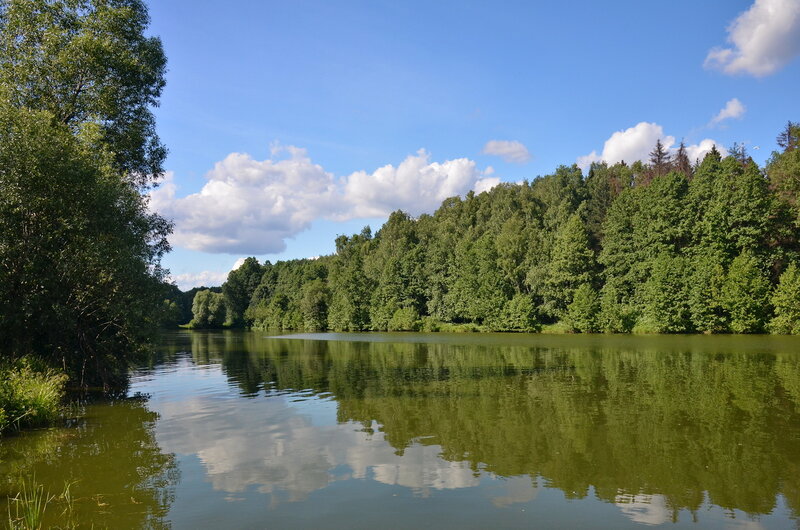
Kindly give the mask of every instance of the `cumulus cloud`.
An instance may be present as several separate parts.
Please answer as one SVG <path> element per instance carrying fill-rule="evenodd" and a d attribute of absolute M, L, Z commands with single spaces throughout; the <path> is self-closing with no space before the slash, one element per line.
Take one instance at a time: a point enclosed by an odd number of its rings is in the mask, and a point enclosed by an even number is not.
<path fill-rule="evenodd" d="M 195 287 L 204 286 L 210 287 L 215 286 L 219 286 L 227 280 L 228 272 L 212 271 L 207 270 L 196 273 L 187 273 L 171 275 L 171 278 L 180 289 L 184 291 L 189 290 Z"/>
<path fill-rule="evenodd" d="M 500 184 L 500 179 L 496 177 L 492 177 L 490 178 L 484 178 L 477 181 L 474 188 L 475 193 L 479 194 L 483 192 L 488 191 Z"/>
<path fill-rule="evenodd" d="M 432 163 L 429 153 L 423 150 L 409 156 L 398 165 L 386 165 L 370 173 L 362 171 L 338 178 L 311 161 L 306 151 L 297 147 L 273 145 L 271 159 L 259 161 L 244 153 L 231 153 L 206 174 L 206 182 L 200 192 L 177 198 L 177 187 L 173 173 L 167 173 L 162 185 L 150 194 L 151 209 L 175 221 L 175 230 L 171 240 L 174 245 L 194 250 L 217 253 L 258 254 L 279 253 L 285 249 L 285 240 L 308 228 L 313 220 L 320 218 L 335 220 L 385 216 L 399 208 L 415 216 L 435 210 L 445 198 L 466 194 L 469 190 L 484 191 L 499 183 L 499 179 L 479 170 L 474 161 L 464 158 Z"/>
<path fill-rule="evenodd" d="M 739 119 L 744 115 L 746 108 L 736 97 L 727 102 L 724 108 L 720 110 L 716 116 L 711 121 L 709 125 L 714 126 L 719 124 L 725 120 L 730 119 Z"/>
<path fill-rule="evenodd" d="M 259 161 L 244 153 L 231 153 L 206 174 L 207 182 L 200 191 L 182 198 L 175 198 L 176 188 L 173 175 L 167 175 L 166 182 L 151 194 L 151 205 L 154 210 L 175 221 L 175 230 L 171 240 L 175 245 L 194 250 L 243 254 L 280 253 L 285 247 L 284 240 L 309 227 L 312 221 L 322 213 L 331 214 L 341 204 L 336 199 L 336 184 L 332 175 L 318 165 L 312 163 L 303 149 L 288 147 L 283 149 L 289 155 L 287 159 Z"/>
<path fill-rule="evenodd" d="M 587 168 L 594 162 L 604 161 L 611 164 L 623 161 L 630 163 L 637 161 L 647 161 L 650 153 L 659 138 L 667 150 L 674 153 L 677 149 L 675 136 L 664 135 L 663 127 L 655 123 L 641 122 L 633 127 L 620 131 L 615 132 L 605 141 L 603 149 L 600 154 L 594 151 L 577 159 L 577 165 L 583 169 Z M 686 146 L 687 155 L 693 163 L 697 158 L 702 159 L 715 145 L 722 154 L 726 153 L 725 149 L 712 139 L 704 139 L 700 143 Z"/>
<path fill-rule="evenodd" d="M 195 287 L 204 286 L 212 287 L 220 285 L 226 281 L 229 271 L 217 271 L 206 270 L 195 273 L 184 273 L 170 276 L 171 279 L 181 290 L 185 291 Z M 240 257 L 233 265 L 230 270 L 231 271 L 238 269 L 244 262 L 246 258 Z"/>
<path fill-rule="evenodd" d="M 748 10 L 738 16 L 727 28 L 730 47 L 716 47 L 710 50 L 703 65 L 708 68 L 717 68 L 728 74 L 738 74 L 745 73 L 758 77 L 762 77 L 773 73 L 782 67 L 800 53 L 800 3 L 796 0 L 756 0 Z"/>
<path fill-rule="evenodd" d="M 414 155 L 410 155 L 396 167 L 392 165 L 386 165 L 369 174 L 363 171 L 353 173 L 343 179 L 343 197 L 349 208 L 335 216 L 341 219 L 384 216 L 399 208 L 415 216 L 425 212 L 431 212 L 437 208 L 444 199 L 457 195 L 462 195 L 479 185 L 485 188 L 485 183 L 481 183 L 483 175 L 478 169 L 474 161 L 464 158 L 447 161 L 443 163 L 431 162 L 429 153 L 421 149 Z"/>
<path fill-rule="evenodd" d="M 489 155 L 498 156 L 507 162 L 516 163 L 523 163 L 527 162 L 532 158 L 528 150 L 525 145 L 518 141 L 496 140 L 492 140 L 487 142 L 483 148 L 482 153 Z"/>

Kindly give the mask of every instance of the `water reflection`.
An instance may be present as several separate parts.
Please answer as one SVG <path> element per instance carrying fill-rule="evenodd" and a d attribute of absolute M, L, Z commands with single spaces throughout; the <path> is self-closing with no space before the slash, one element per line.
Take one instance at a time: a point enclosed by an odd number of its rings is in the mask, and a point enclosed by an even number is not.
<path fill-rule="evenodd" d="M 191 393 L 184 399 L 152 403 L 164 417 L 159 426 L 159 442 L 165 450 L 179 454 L 196 455 L 205 466 L 209 480 L 215 489 L 229 493 L 241 493 L 253 485 L 262 493 L 276 494 L 271 502 L 305 500 L 311 492 L 324 488 L 334 481 L 367 478 L 386 484 L 404 486 L 421 492 L 428 488 L 446 489 L 474 486 L 478 483 L 468 462 L 454 462 L 440 458 L 441 447 L 415 444 L 400 455 L 386 440 L 377 422 L 369 422 L 369 426 L 352 421 L 336 422 L 315 421 L 313 416 L 305 412 L 302 402 L 294 402 L 295 394 L 288 396 L 274 393 L 257 399 L 231 401 L 217 396 Z M 318 412 L 326 409 L 326 401 L 316 399 L 313 405 Z M 336 415 L 335 402 L 327 401 L 329 411 L 331 416 Z"/>
<path fill-rule="evenodd" d="M 71 483 L 70 491 L 75 503 L 69 514 L 62 499 L 54 499 L 46 508 L 42 528 L 89 525 L 112 528 L 159 528 L 168 526 L 165 517 L 174 498 L 174 488 L 180 478 L 173 455 L 164 453 L 156 443 L 153 429 L 158 416 L 148 409 L 141 398 L 94 405 L 88 407 L 86 415 L 77 426 L 26 432 L 17 436 L 4 437 L 0 446 L 0 476 L 4 477 L 0 487 L 0 512 L 6 521 L 6 514 L 16 512 L 5 505 L 7 498 L 18 494 L 24 481 L 28 485 L 33 479 L 52 495 L 61 494 L 65 483 Z"/>
<path fill-rule="evenodd" d="M 499 336 L 463 337 L 402 335 L 343 336 L 336 340 L 265 338 L 255 333 L 194 333 L 174 336 L 163 353 L 168 360 L 182 350 L 191 351 L 191 360 L 179 357 L 177 372 L 220 363 L 227 381 L 224 393 L 215 381 L 200 392 L 171 383 L 173 393 L 153 403 L 164 419 L 159 424 L 159 441 L 165 451 L 198 456 L 214 488 L 233 495 L 254 488 L 270 495 L 273 506 L 283 501 L 300 501 L 334 484 L 357 479 L 405 487 L 424 497 L 434 491 L 474 488 L 497 509 L 535 501 L 542 488 L 560 491 L 565 499 L 598 499 L 633 523 L 654 525 L 670 522 L 708 519 L 713 513 L 743 522 L 782 510 L 797 518 L 800 507 L 800 363 L 796 340 L 766 337 L 570 338 Z"/>

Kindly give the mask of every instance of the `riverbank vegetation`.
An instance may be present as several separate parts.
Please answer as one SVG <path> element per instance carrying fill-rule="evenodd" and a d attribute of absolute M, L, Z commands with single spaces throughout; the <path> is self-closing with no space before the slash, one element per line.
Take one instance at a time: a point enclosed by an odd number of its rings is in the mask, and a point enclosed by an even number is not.
<path fill-rule="evenodd" d="M 486 192 L 447 199 L 435 213 L 414 218 L 398 210 L 375 235 L 368 227 L 358 234 L 336 238 L 336 254 L 313 259 L 260 263 L 252 257 L 227 277 L 220 296 L 201 291 L 195 296 L 195 323 L 201 327 L 250 326 L 259 329 L 360 331 L 365 330 L 538 331 L 676 333 L 800 333 L 800 207 L 800 125 L 790 122 L 778 137 L 778 147 L 764 168 L 757 165 L 742 146 L 735 145 L 727 157 L 714 148 L 702 160 L 690 161 L 683 145 L 671 154 L 658 142 L 648 163 L 593 163 L 586 175 L 576 166 L 560 166 L 553 174 L 517 184 L 504 183 Z"/>
<path fill-rule="evenodd" d="M 125 1 L 9 0 L 0 3 L 0 305 L 3 309 L 0 318 L 0 359 L 12 366 L 25 357 L 45 367 L 40 376 L 21 368 L 8 368 L 5 389 L 11 403 L 26 392 L 58 387 L 59 377 L 48 371 L 53 368 L 69 376 L 71 387 L 110 389 L 124 387 L 130 363 L 142 355 L 163 314 L 166 291 L 160 258 L 169 248 L 166 238 L 171 228 L 170 223 L 149 211 L 144 192 L 159 180 L 166 151 L 156 135 L 152 107 L 157 104 L 164 83 L 165 59 L 159 38 L 144 36 L 149 20 L 145 4 L 137 0 Z M 5 410 L 11 423 L 22 409 Z M 26 413 L 22 418 L 42 418 L 49 413 Z"/>
<path fill-rule="evenodd" d="M 21 359 L 12 364 L 0 367 L 0 433 L 25 427 L 47 424 L 57 419 L 62 414 L 62 403 L 67 376 L 61 372 L 36 365 L 37 363 L 28 359 Z"/>

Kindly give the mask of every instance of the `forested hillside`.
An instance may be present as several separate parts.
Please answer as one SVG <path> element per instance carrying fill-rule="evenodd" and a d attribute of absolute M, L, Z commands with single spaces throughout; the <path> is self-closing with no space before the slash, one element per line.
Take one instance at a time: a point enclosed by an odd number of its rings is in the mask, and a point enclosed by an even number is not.
<path fill-rule="evenodd" d="M 724 159 L 715 148 L 701 161 L 690 161 L 683 147 L 671 154 L 657 143 L 648 164 L 593 164 L 585 176 L 577 166 L 559 167 L 553 174 L 518 184 L 502 184 L 487 192 L 447 199 L 435 213 L 415 219 L 397 210 L 374 236 L 368 227 L 358 234 L 336 238 L 336 254 L 315 259 L 260 264 L 252 257 L 230 274 L 221 295 L 202 292 L 195 299 L 195 325 L 202 326 L 228 325 L 291 330 L 416 330 L 465 329 L 507 331 L 537 331 L 544 326 L 574 332 L 747 333 L 800 333 L 800 212 L 797 201 L 800 188 L 800 126 L 790 122 L 778 138 L 779 148 L 762 169 L 738 145 Z"/>

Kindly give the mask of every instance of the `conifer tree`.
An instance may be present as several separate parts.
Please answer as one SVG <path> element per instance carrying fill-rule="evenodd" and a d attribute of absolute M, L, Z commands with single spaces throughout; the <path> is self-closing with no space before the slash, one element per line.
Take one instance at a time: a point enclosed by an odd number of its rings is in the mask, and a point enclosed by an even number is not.
<path fill-rule="evenodd" d="M 659 138 L 654 148 L 650 153 L 649 158 L 652 174 L 656 177 L 667 174 L 671 169 L 671 156 Z"/>
<path fill-rule="evenodd" d="M 695 330 L 704 333 L 723 333 L 728 331 L 729 317 L 725 308 L 723 297 L 723 288 L 725 277 L 725 271 L 719 255 L 705 248 L 697 248 L 691 260 L 691 269 L 688 282 L 688 301 L 692 324 Z"/>
<path fill-rule="evenodd" d="M 590 284 L 586 283 L 578 287 L 575 291 L 572 302 L 569 305 L 566 312 L 566 323 L 575 331 L 583 333 L 595 332 L 599 330 L 599 323 L 598 318 L 600 311 L 600 299 L 598 294 Z"/>
<path fill-rule="evenodd" d="M 764 331 L 768 318 L 770 306 L 770 285 L 768 279 L 756 257 L 750 252 L 744 252 L 733 260 L 724 283 L 722 293 L 724 307 L 730 315 L 730 330 L 736 333 L 759 333 Z"/>
<path fill-rule="evenodd" d="M 665 333 L 683 333 L 691 330 L 690 314 L 687 296 L 686 265 L 683 257 L 663 253 L 656 258 L 652 264 L 652 273 L 643 288 L 643 319 L 641 323 L 642 331 Z"/>
<path fill-rule="evenodd" d="M 572 214 L 556 236 L 551 256 L 544 294 L 544 310 L 555 317 L 564 317 L 567 306 L 572 302 L 574 292 L 580 285 L 590 283 L 594 280 L 594 254 L 590 247 L 587 232 L 578 212 Z"/>
<path fill-rule="evenodd" d="M 774 309 L 774 317 L 770 323 L 769 328 L 772 333 L 783 334 L 800 334 L 800 269 L 793 261 L 780 277 L 778 285 L 771 299 Z"/>
<path fill-rule="evenodd" d="M 687 179 L 691 180 L 693 174 L 691 162 L 688 157 L 685 144 L 682 139 L 677 150 L 673 164 L 673 169 L 678 172 L 683 174 Z"/>

